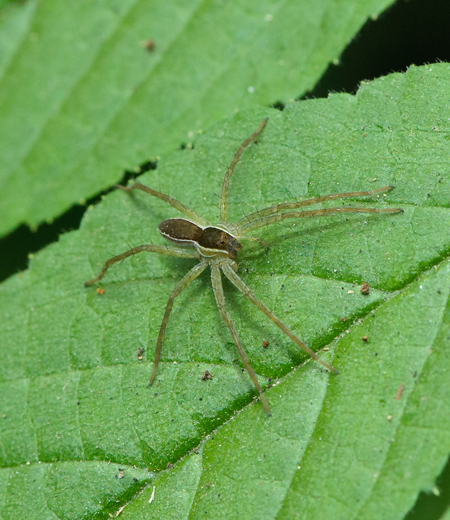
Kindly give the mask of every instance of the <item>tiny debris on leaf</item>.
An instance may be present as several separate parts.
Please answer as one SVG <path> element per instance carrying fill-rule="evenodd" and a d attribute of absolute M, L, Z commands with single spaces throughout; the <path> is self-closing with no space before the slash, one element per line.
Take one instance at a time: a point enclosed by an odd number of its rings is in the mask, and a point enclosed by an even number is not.
<path fill-rule="evenodd" d="M 147 39 L 144 45 L 148 52 L 153 52 L 155 48 L 155 41 L 152 39 Z"/>
<path fill-rule="evenodd" d="M 212 380 L 213 378 L 213 376 L 208 372 L 210 371 L 206 370 L 205 371 L 201 379 L 204 381 L 208 380 Z"/>
<path fill-rule="evenodd" d="M 367 282 L 363 282 L 360 287 L 360 292 L 364 295 L 369 295 L 370 291 L 370 287 L 368 283 Z"/>
<path fill-rule="evenodd" d="M 405 384 L 401 383 L 398 388 L 397 392 L 395 396 L 395 400 L 399 400 L 401 397 L 404 389 L 404 385 Z"/>
<path fill-rule="evenodd" d="M 149 503 L 152 503 L 154 499 L 155 495 L 155 489 L 156 489 L 154 485 L 153 488 L 152 493 L 149 500 Z"/>

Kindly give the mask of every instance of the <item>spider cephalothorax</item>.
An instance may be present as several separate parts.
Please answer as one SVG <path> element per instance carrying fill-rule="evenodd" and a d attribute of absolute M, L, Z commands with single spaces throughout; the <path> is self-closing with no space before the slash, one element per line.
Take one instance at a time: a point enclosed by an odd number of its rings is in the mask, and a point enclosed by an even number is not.
<path fill-rule="evenodd" d="M 354 192 L 326 195 L 306 200 L 282 203 L 254 212 L 233 223 L 228 223 L 228 197 L 229 179 L 243 151 L 259 134 L 267 122 L 266 117 L 254 133 L 239 147 L 225 174 L 222 185 L 219 205 L 220 223 L 212 226 L 208 221 L 176 199 L 147 187 L 138 182 L 128 187 L 119 186 L 124 192 L 139 189 L 166 202 L 184 214 L 186 218 L 174 218 L 165 220 L 158 225 L 161 236 L 180 247 L 154 245 L 148 244 L 135 247 L 108 260 L 97 277 L 85 283 L 86 287 L 100 280 L 111 265 L 130 256 L 142 252 L 152 252 L 187 258 L 193 258 L 199 261 L 177 284 L 170 295 L 158 336 L 153 368 L 149 385 L 153 383 L 161 355 L 162 341 L 175 298 L 209 266 L 211 270 L 212 287 L 220 313 L 232 336 L 242 361 L 258 391 L 265 410 L 270 416 L 270 411 L 257 377 L 248 360 L 232 321 L 226 309 L 221 277 L 221 271 L 239 290 L 294 342 L 314 359 L 332 371 L 337 372 L 333 367 L 321 359 L 308 347 L 257 298 L 237 274 L 237 253 L 242 247 L 240 240 L 262 240 L 248 235 L 254 230 L 290 218 L 300 218 L 345 212 L 350 213 L 399 213 L 402 209 L 340 207 L 295 211 L 288 211 L 330 200 L 352 197 L 368 196 L 388 191 L 392 186 L 385 187 L 365 192 Z"/>

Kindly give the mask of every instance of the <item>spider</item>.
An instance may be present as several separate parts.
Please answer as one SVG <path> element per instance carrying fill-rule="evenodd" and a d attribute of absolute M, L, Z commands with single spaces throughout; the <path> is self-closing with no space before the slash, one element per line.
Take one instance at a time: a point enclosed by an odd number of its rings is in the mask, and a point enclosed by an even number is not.
<path fill-rule="evenodd" d="M 365 197 L 385 192 L 393 188 L 393 185 L 369 191 L 332 194 L 306 200 L 282 203 L 251 213 L 232 223 L 228 222 L 228 195 L 230 178 L 237 163 L 244 150 L 261 132 L 267 121 L 266 117 L 254 133 L 243 142 L 236 152 L 225 174 L 221 187 L 219 207 L 219 224 L 213 225 L 193 210 L 189 208 L 176 199 L 152 189 L 138 182 L 126 187 L 118 186 L 122 191 L 129 192 L 137 189 L 163 200 L 183 214 L 186 217 L 166 219 L 158 225 L 158 229 L 162 236 L 176 246 L 165 246 L 148 244 L 140 245 L 107 260 L 98 276 L 86 282 L 85 287 L 101 280 L 110 266 L 128 257 L 144 251 L 186 258 L 192 258 L 199 261 L 176 285 L 169 297 L 157 340 L 154 362 L 149 386 L 153 384 L 160 359 L 163 339 L 175 298 L 209 266 L 211 270 L 212 287 L 219 311 L 231 334 L 243 364 L 258 392 L 266 413 L 271 414 L 261 386 L 250 364 L 234 325 L 226 308 L 221 275 L 221 271 L 242 294 L 261 311 L 295 343 L 310 356 L 331 371 L 337 373 L 335 368 L 318 357 L 316 353 L 307 346 L 258 299 L 238 275 L 237 253 L 242 249 L 241 241 L 248 240 L 263 243 L 261 239 L 248 235 L 254 230 L 286 219 L 310 217 L 340 213 L 398 213 L 404 210 L 385 208 L 381 209 L 353 207 L 337 207 L 298 211 L 286 211 L 316 204 L 321 202 L 352 197 Z"/>

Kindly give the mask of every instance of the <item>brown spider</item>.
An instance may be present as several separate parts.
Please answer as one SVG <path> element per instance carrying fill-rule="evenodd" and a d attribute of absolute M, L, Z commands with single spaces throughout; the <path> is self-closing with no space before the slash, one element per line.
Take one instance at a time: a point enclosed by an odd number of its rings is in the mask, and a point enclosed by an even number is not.
<path fill-rule="evenodd" d="M 163 238 L 180 246 L 140 245 L 107 260 L 100 273 L 97 277 L 86 282 L 85 287 L 102 279 L 108 268 L 115 263 L 128 257 L 144 251 L 186 258 L 194 258 L 199 261 L 176 285 L 169 298 L 158 336 L 154 363 L 149 385 L 153 384 L 160 358 L 163 338 L 175 298 L 210 265 L 212 275 L 212 285 L 215 297 L 220 313 L 232 336 L 242 361 L 260 395 L 265 410 L 270 416 L 270 410 L 264 396 L 262 388 L 249 362 L 233 323 L 226 309 L 220 271 L 258 308 L 278 327 L 307 354 L 333 372 L 337 372 L 335 368 L 321 359 L 283 324 L 252 292 L 238 275 L 237 253 L 242 247 L 241 240 L 262 241 L 258 238 L 247 235 L 256 229 L 290 218 L 300 218 L 341 213 L 401 213 L 402 209 L 384 209 L 349 207 L 337 207 L 304 211 L 284 211 L 312 205 L 325 201 L 350 197 L 363 197 L 388 191 L 394 186 L 388 186 L 370 191 L 333 194 L 317 197 L 307 200 L 281 203 L 252 213 L 233 223 L 228 222 L 228 194 L 230 177 L 243 151 L 260 133 L 267 122 L 266 117 L 254 133 L 242 143 L 236 152 L 225 174 L 222 185 L 219 204 L 220 220 L 219 224 L 213 225 L 194 211 L 172 197 L 156 191 L 138 182 L 128 187 L 118 186 L 121 190 L 128 192 L 137 189 L 141 190 L 166 202 L 188 218 L 171 218 L 160 223 L 158 228 Z"/>

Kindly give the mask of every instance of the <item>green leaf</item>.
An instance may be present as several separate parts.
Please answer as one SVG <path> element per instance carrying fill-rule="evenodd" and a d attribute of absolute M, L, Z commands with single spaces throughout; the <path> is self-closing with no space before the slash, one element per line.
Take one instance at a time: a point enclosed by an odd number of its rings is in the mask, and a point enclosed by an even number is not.
<path fill-rule="evenodd" d="M 0 48 L 2 51 L 0 54 L 0 79 L 2 80 L 4 75 L 14 58 L 15 53 L 25 38 L 35 11 L 37 1 L 30 0 L 24 5 L 13 5 L 10 1 L 6 8 L 0 4 L 1 11 L 0 12 Z"/>
<path fill-rule="evenodd" d="M 204 518 L 207 510 L 209 518 L 404 518 L 421 490 L 430 490 L 449 455 L 450 400 L 448 339 L 450 275 L 448 101 L 449 65 L 440 64 L 416 68 L 363 85 L 356 96 L 342 94 L 289 105 L 283 112 L 259 109 L 241 113 L 198 137 L 194 149 L 179 150 L 163 157 L 155 170 L 142 177 L 144 183 L 177 198 L 215 223 L 222 176 L 239 144 L 254 131 L 264 115 L 270 118 L 259 140 L 245 151 L 233 175 L 230 191 L 231 219 L 275 203 L 331 193 L 369 189 L 395 184 L 395 189 L 377 198 L 336 202 L 330 205 L 404 208 L 404 214 L 345 214 L 280 223 L 262 230 L 259 235 L 271 245 L 267 253 L 256 243 L 246 244 L 239 257 L 240 275 L 266 305 L 314 349 L 329 348 L 320 355 L 340 369 L 336 378 L 311 361 L 296 369 L 307 357 L 229 284 L 225 284 L 227 305 L 252 365 L 264 386 L 273 417 L 267 418 L 246 372 L 241 370 L 236 350 L 216 307 L 207 271 L 177 298 L 166 333 L 156 385 L 147 389 L 159 327 L 170 291 L 194 261 L 154 255 L 138 255 L 110 268 L 99 287 L 84 289 L 83 282 L 95 276 L 107 258 L 140 243 L 164 243 L 156 228 L 160 221 L 178 212 L 144 193 L 113 192 L 87 214 L 79 231 L 66 234 L 32 259 L 30 269 L 0 285 L 0 512 L 5 518 L 104 517 L 120 510 L 124 518 Z M 368 297 L 358 290 L 362 280 L 371 284 Z M 119 467 L 132 479 L 115 481 Z M 209 382 L 200 379 L 207 369 L 214 377 Z M 92 468 L 81 489 L 80 475 Z"/>
<path fill-rule="evenodd" d="M 84 461 L 45 463 L 0 470 L 0 488 L 2 492 L 1 510 L 2 518 L 40 518 L 53 520 L 59 518 L 105 518 L 105 511 L 118 511 L 117 502 L 125 502 L 133 496 L 143 484 L 151 480 L 152 476 L 147 470 L 139 470 L 125 465 L 111 464 L 107 462 Z"/>
<path fill-rule="evenodd" d="M 4 42 L 5 58 L 0 58 L 0 213 L 0 235 L 24 222 L 32 226 L 55 217 L 72 205 L 84 200 L 117 182 L 125 169 L 131 169 L 183 143 L 192 142 L 198 132 L 236 110 L 288 100 L 299 96 L 313 87 L 331 61 L 336 59 L 367 18 L 391 5 L 392 0 L 348 0 L 322 5 L 314 0 L 291 0 L 232 2 L 170 0 L 152 1 L 121 0 L 64 2 L 49 0 L 45 2 L 28 2 L 21 13 L 11 7 L 0 22 L 0 44 Z M 149 38 L 154 41 L 154 51 L 149 53 L 144 44 Z"/>
<path fill-rule="evenodd" d="M 206 510 L 210 518 L 330 518 L 401 519 L 411 506 L 418 490 L 425 487 L 431 491 L 435 476 L 445 462 L 449 448 L 448 427 L 450 389 L 445 385 L 449 362 L 448 341 L 450 318 L 448 303 L 450 280 L 450 263 L 446 260 L 439 269 L 423 276 L 416 282 L 384 304 L 335 345 L 335 364 L 340 370 L 339 377 L 329 377 L 310 364 L 290 374 L 277 386 L 265 392 L 274 413 L 273 418 L 267 419 L 256 406 L 249 407 L 205 442 L 202 459 L 202 473 L 189 518 L 203 518 Z M 131 518 L 143 518 L 134 506 L 130 506 Z M 369 337 L 367 344 L 361 341 L 362 334 Z M 399 385 L 404 388 L 400 396 Z"/>

